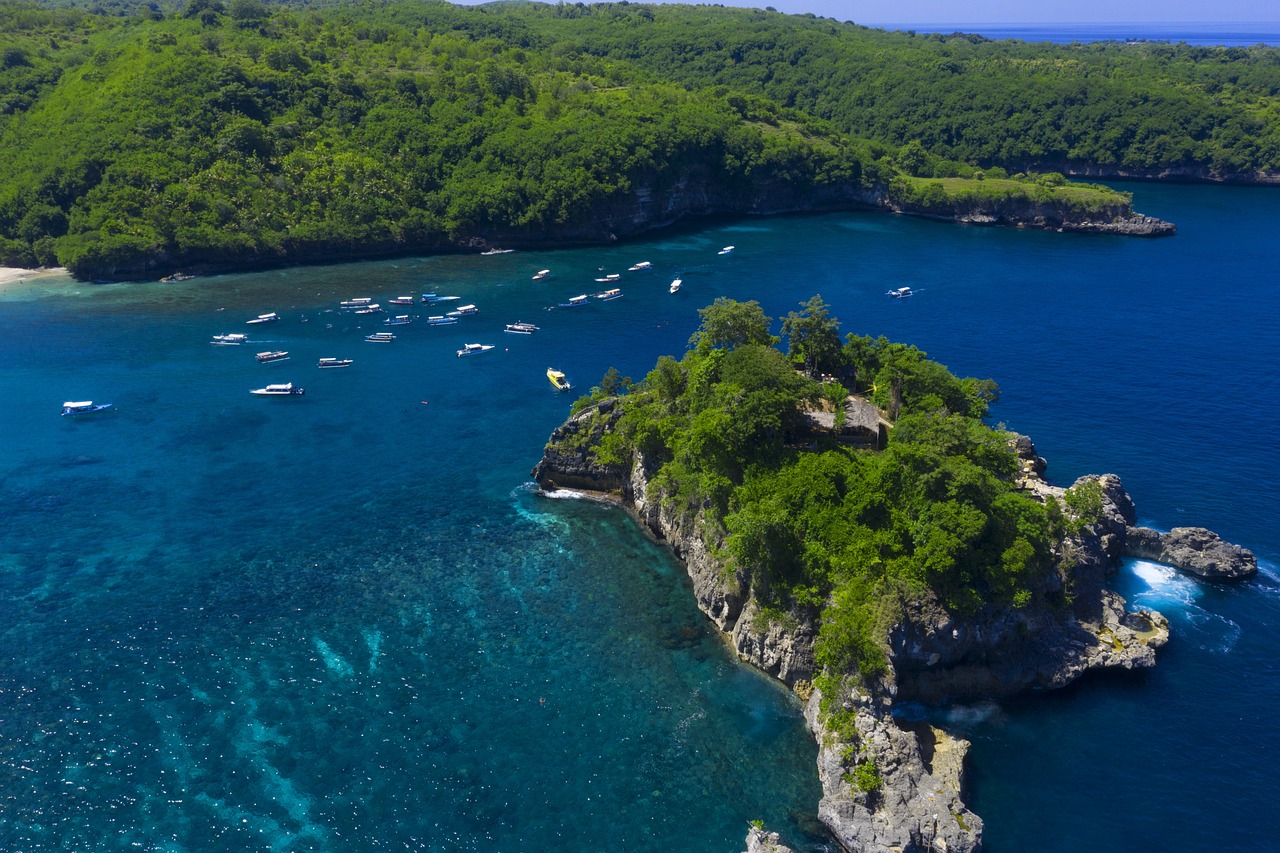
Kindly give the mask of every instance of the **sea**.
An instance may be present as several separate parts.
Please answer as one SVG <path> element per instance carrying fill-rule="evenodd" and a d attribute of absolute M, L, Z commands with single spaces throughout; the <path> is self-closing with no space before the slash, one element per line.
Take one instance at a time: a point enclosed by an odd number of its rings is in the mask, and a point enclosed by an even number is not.
<path fill-rule="evenodd" d="M 683 568 L 612 505 L 540 496 L 528 477 L 550 433 L 610 367 L 639 380 L 662 354 L 681 355 L 704 307 L 718 297 L 758 300 L 776 321 L 820 293 L 847 331 L 912 343 L 960 375 L 996 378 L 1003 390 L 991 420 L 1031 436 L 1058 484 L 1088 473 L 1118 473 L 1148 526 L 1204 525 L 1257 552 L 1260 576 L 1238 583 L 1204 583 L 1144 561 L 1124 564 L 1113 584 L 1131 602 L 1169 617 L 1173 636 L 1151 672 L 1094 675 L 1064 690 L 965 706 L 914 709 L 971 739 L 969 804 L 986 819 L 986 851 L 1259 850 L 1274 846 L 1272 777 L 1280 702 L 1279 347 L 1280 192 L 1264 188 L 1128 184 L 1138 210 L 1176 222 L 1176 237 L 1148 239 L 964 226 L 869 212 L 710 221 L 608 247 L 426 257 L 201 277 L 182 282 L 94 284 L 53 276 L 0 285 L 0 851 L 741 850 L 749 821 L 760 820 L 802 850 L 830 849 L 813 823 L 821 790 L 799 703 L 776 683 L 741 664 L 696 607 Z M 414 318 L 388 345 L 365 342 L 386 317 L 341 311 L 339 301 L 364 296 Z M 606 288 L 594 279 L 618 272 L 624 298 L 562 309 L 570 297 Z M 479 310 L 453 326 L 427 326 L 425 316 L 468 302 Z M 396 309 L 389 298 L 430 292 L 460 299 Z M 114 404 L 97 415 L 60 417 L 64 400 Z M 262 398 L 250 390 L 289 381 L 306 395 Z M 248 333 L 245 346 L 212 346 L 213 334 Z M 575 390 L 558 394 L 546 368 L 563 370 Z M 353 358 L 350 368 L 317 370 L 319 357 Z M 288 361 L 257 364 L 262 350 L 287 350 Z M 464 343 L 493 344 L 490 351 L 459 358 Z M 518 320 L 539 326 L 531 336 L 505 333 Z M 906 285 L 917 295 L 893 300 L 885 291 Z M 245 325 L 271 311 L 277 324 Z"/>
<path fill-rule="evenodd" d="M 1259 45 L 1280 46 L 1280 22 L 1148 22 L 1119 23 L 1048 23 L 1026 24 L 991 23 L 962 23 L 876 24 L 876 28 L 923 33 L 976 33 L 995 40 L 1009 39 L 1030 42 L 1050 42 L 1062 44 L 1110 41 L 1121 42 L 1163 42 L 1202 46 L 1251 47 Z"/>

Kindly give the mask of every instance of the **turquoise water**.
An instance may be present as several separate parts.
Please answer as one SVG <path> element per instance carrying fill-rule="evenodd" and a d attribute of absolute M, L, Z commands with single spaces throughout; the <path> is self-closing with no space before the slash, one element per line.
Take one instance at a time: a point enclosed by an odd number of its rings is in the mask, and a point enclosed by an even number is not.
<path fill-rule="evenodd" d="M 0 850 L 740 849 L 748 819 L 762 818 L 802 846 L 820 793 L 797 703 L 766 679 L 739 666 L 693 605 L 681 567 L 612 508 L 537 497 L 526 476 L 570 403 L 545 380 L 550 365 L 586 389 L 611 365 L 639 378 L 661 353 L 679 353 L 696 325 L 696 310 L 719 295 L 759 299 L 775 318 L 820 292 L 850 330 L 914 342 L 961 374 L 997 377 L 1005 391 L 994 417 L 1032 435 L 1060 482 L 1088 472 L 1119 472 L 1151 525 L 1201 523 L 1258 550 L 1263 578 L 1230 588 L 1199 585 L 1138 564 L 1117 578 L 1126 593 L 1169 614 L 1175 635 L 1157 671 L 979 708 L 933 709 L 975 739 L 972 804 L 987 820 L 987 850 L 1253 849 L 1267 836 L 1265 778 L 1277 700 L 1276 451 L 1271 435 L 1278 412 L 1274 224 L 1280 220 L 1280 195 L 1257 189 L 1135 186 L 1139 209 L 1177 221 L 1179 236 L 1155 241 L 960 227 L 869 213 L 725 222 L 618 247 L 289 269 L 168 284 L 94 286 L 56 279 L 0 287 L 0 645 Z M 402 326 L 389 346 L 361 340 L 379 325 L 335 310 L 340 298 L 454 292 L 481 310 L 455 327 Z M 622 272 L 624 299 L 575 309 L 546 308 L 596 286 L 601 272 Z M 82 420 L 57 416 L 62 400 L 112 401 L 115 411 Z M 307 387 L 303 398 L 259 399 L 248 390 L 284 380 Z M 210 347 L 211 334 L 248 330 L 249 347 Z M 495 344 L 496 350 L 461 360 L 453 352 L 468 341 Z M 288 349 L 290 361 L 258 366 L 256 349 Z M 283 315 L 276 327 L 246 327 L 243 320 L 270 310 Z M 317 371 L 320 356 L 355 358 L 348 370 Z M 906 283 L 923 291 L 911 300 L 888 300 L 883 291 Z M 501 332 L 518 319 L 542 326 L 532 337 Z"/>

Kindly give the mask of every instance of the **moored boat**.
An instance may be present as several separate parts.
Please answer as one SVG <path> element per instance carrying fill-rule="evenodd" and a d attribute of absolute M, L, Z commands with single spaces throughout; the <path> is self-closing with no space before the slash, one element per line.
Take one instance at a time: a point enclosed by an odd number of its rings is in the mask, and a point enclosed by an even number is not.
<path fill-rule="evenodd" d="M 674 294 L 678 292 L 681 288 L 682 284 L 682 278 L 675 278 L 669 286 L 669 293 Z"/>
<path fill-rule="evenodd" d="M 539 271 L 534 275 L 532 276 L 532 280 L 537 281 L 544 280 L 550 277 L 551 273 L 551 269 L 544 269 Z"/>
<path fill-rule="evenodd" d="M 410 305 L 414 304 L 414 300 L 412 296 L 398 296 L 388 300 L 389 304 L 398 305 Z"/>
<path fill-rule="evenodd" d="M 377 303 L 371 303 L 358 307 L 353 312 L 358 315 L 368 315 L 378 313 L 383 313 L 384 309 Z"/>
<path fill-rule="evenodd" d="M 305 394 L 304 388 L 293 386 L 291 382 L 281 384 L 270 384 L 263 388 L 257 389 L 253 389 L 249 392 L 254 395 L 265 396 L 301 396 Z"/>
<path fill-rule="evenodd" d="M 607 283 L 620 281 L 622 275 L 618 274 L 607 274 L 606 276 L 594 278 L 597 283 Z"/>
<path fill-rule="evenodd" d="M 390 332 L 377 332 L 372 334 L 365 336 L 365 340 L 369 342 L 386 343 L 393 342 L 395 339 L 395 335 Z"/>
<path fill-rule="evenodd" d="M 908 286 L 904 286 L 886 292 L 886 295 L 895 298 L 904 298 L 915 295 L 915 292 Z"/>
<path fill-rule="evenodd" d="M 276 322 L 280 319 L 278 314 L 273 312 L 257 316 L 257 317 L 246 322 L 250 325 L 264 324 Z"/>
<path fill-rule="evenodd" d="M 559 307 L 573 307 L 588 304 L 588 296 L 585 294 L 581 294 L 570 298 L 568 302 L 559 303 Z"/>
<path fill-rule="evenodd" d="M 459 357 L 477 354 L 494 349 L 495 345 L 472 343 L 464 344 L 464 348 L 456 351 Z"/>
<path fill-rule="evenodd" d="M 258 362 L 263 364 L 281 361 L 290 359 L 288 351 L 264 351 L 256 354 L 255 357 Z"/>
<path fill-rule="evenodd" d="M 638 271 L 650 269 L 653 264 L 649 261 L 642 261 L 633 265 L 628 268 L 629 271 Z"/>
<path fill-rule="evenodd" d="M 484 256 L 489 256 L 510 253 L 514 251 L 513 249 L 506 249 L 494 247 L 480 253 Z"/>
<path fill-rule="evenodd" d="M 458 318 L 455 316 L 428 316 L 427 321 L 428 325 L 446 325 L 458 323 Z"/>
<path fill-rule="evenodd" d="M 61 414 L 63 416 L 70 416 L 90 414 L 98 412 L 112 408 L 113 404 L 109 403 L 103 404 L 96 404 L 92 401 L 69 401 L 63 403 Z"/>
<path fill-rule="evenodd" d="M 248 338 L 246 334 L 240 333 L 230 333 L 226 334 L 212 335 L 211 345 L 240 345 L 248 342 Z"/>
<path fill-rule="evenodd" d="M 718 255 L 725 255 L 732 254 L 735 250 L 736 247 L 732 245 L 726 246 L 719 250 Z"/>
<path fill-rule="evenodd" d="M 567 391 L 571 389 L 571 385 L 567 380 L 564 373 L 549 367 L 546 372 L 547 377 L 553 386 L 559 391 Z"/>
<path fill-rule="evenodd" d="M 505 332 L 520 334 L 531 334 L 539 329 L 539 327 L 530 323 L 518 322 L 513 324 L 507 324 L 505 328 Z"/>
<path fill-rule="evenodd" d="M 354 360 L 332 357 L 323 357 L 319 359 L 317 366 L 322 369 L 342 368 L 350 366 Z"/>
<path fill-rule="evenodd" d="M 462 315 L 473 315 L 478 313 L 478 308 L 473 304 L 459 306 L 456 310 L 457 314 Z"/>
<path fill-rule="evenodd" d="M 363 307 L 372 303 L 373 299 L 369 297 L 360 297 L 346 300 L 340 301 L 340 307 L 346 309 L 353 309 Z"/>
<path fill-rule="evenodd" d="M 171 283 L 185 281 L 195 278 L 195 275 L 191 274 L 185 274 L 180 272 L 176 272 L 168 276 L 161 278 L 159 281 L 163 283 Z"/>
<path fill-rule="evenodd" d="M 609 301 L 619 298 L 623 295 L 620 289 L 615 288 L 595 294 L 596 298 L 602 301 Z"/>
<path fill-rule="evenodd" d="M 410 315 L 398 315 L 391 317 L 389 317 L 383 321 L 385 325 L 408 325 L 411 321 Z"/>

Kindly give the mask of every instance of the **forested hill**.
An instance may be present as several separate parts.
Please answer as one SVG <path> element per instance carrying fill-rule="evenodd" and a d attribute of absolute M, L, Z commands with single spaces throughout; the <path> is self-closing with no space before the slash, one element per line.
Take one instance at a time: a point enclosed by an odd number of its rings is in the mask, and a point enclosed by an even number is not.
<path fill-rule="evenodd" d="M 835 110 L 772 90 L 767 81 L 718 81 L 726 46 L 768 24 L 771 50 L 795 50 L 773 64 L 780 81 L 820 44 L 865 36 L 860 27 L 750 10 L 628 5 L 581 6 L 525 4 L 461 7 L 437 1 L 378 4 L 265 5 L 261 0 L 190 0 L 180 7 L 116 5 L 100 12 L 0 1 L 0 265 L 63 264 L 82 277 L 153 277 L 191 266 L 211 269 L 460 249 L 504 243 L 530 246 L 614 240 L 691 215 L 795 210 L 866 205 L 950 218 L 1088 228 L 1132 219 L 1129 197 L 1103 187 L 1067 185 L 1054 173 L 1010 174 L 992 162 L 965 163 L 942 157 L 914 138 L 902 145 L 862 139 Z M 673 40 L 679 53 L 659 53 L 656 41 Z M 831 103 L 851 92 L 832 82 Z M 655 39 L 652 51 L 622 48 Z"/>

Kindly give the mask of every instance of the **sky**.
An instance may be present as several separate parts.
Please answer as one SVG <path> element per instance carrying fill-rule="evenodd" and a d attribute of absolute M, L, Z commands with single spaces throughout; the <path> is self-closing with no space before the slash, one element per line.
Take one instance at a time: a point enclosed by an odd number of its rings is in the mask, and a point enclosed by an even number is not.
<path fill-rule="evenodd" d="M 1022 0 L 717 0 L 721 5 L 763 8 L 768 5 L 783 13 L 809 13 L 865 25 L 987 23 L 1017 24 L 1056 23 L 1280 22 L 1280 3 L 1275 0 L 1137 0 L 1079 0 L 1039 3 Z M 461 0 L 469 6 L 482 0 Z"/>

